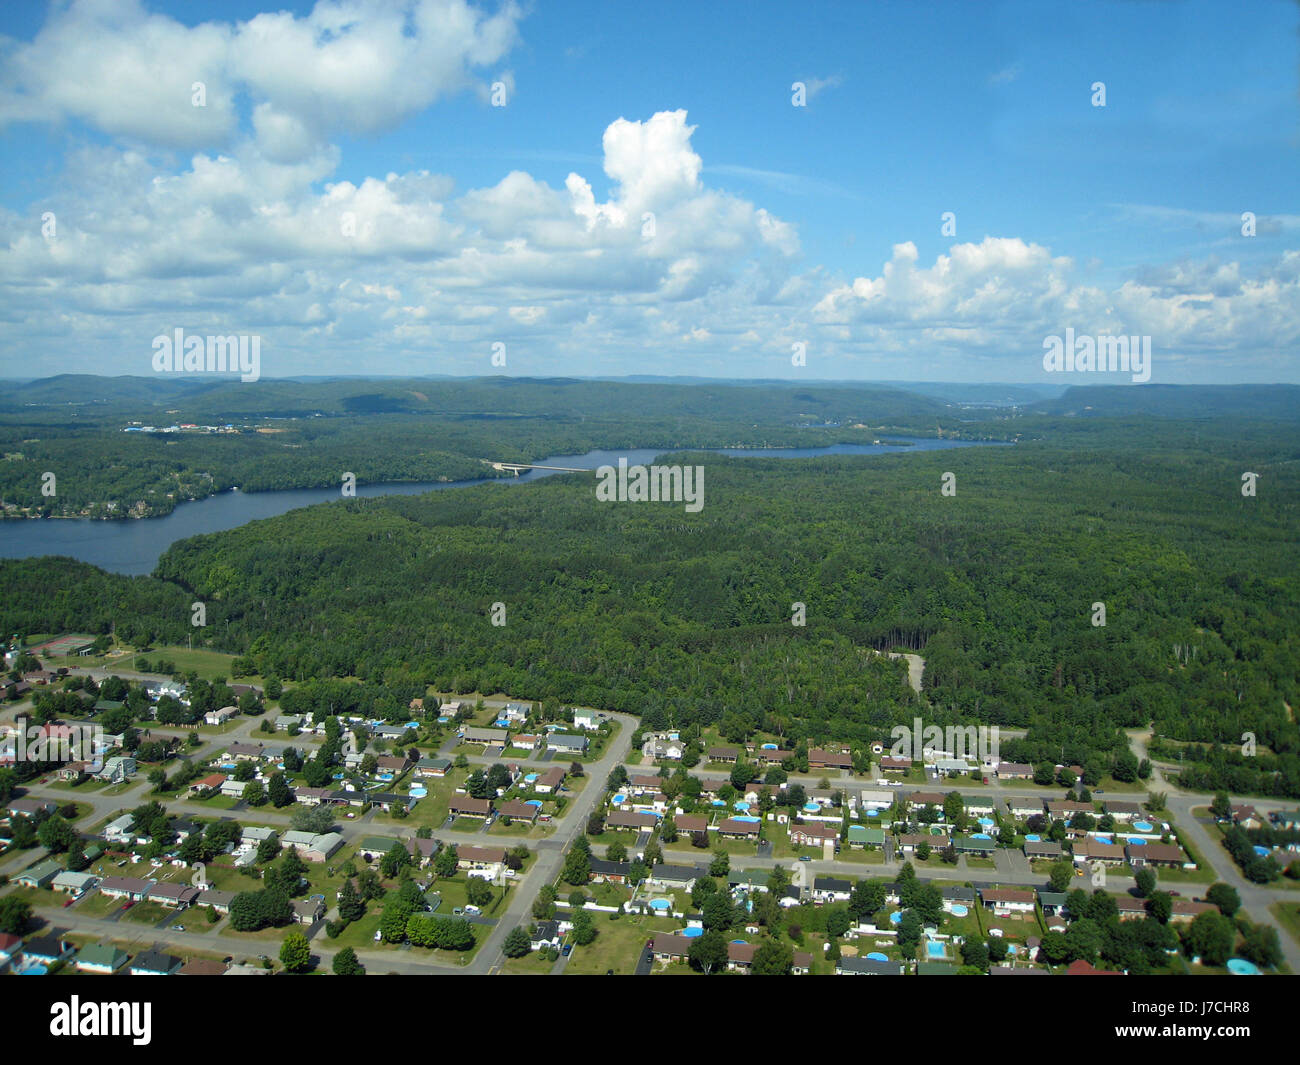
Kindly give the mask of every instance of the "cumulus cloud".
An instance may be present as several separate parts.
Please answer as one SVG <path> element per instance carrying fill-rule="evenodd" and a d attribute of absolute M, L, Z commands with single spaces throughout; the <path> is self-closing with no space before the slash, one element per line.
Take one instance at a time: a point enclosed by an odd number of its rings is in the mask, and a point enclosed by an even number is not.
<path fill-rule="evenodd" d="M 307 156 L 334 133 L 370 134 L 389 129 L 448 94 L 482 85 L 481 72 L 501 61 L 517 42 L 520 10 L 511 2 L 490 16 L 459 0 L 321 0 L 303 17 L 282 10 L 234 23 L 207 22 L 191 28 L 165 15 L 149 13 L 139 0 L 79 0 L 55 9 L 32 42 L 0 41 L 4 62 L 0 76 L 0 123 L 76 119 L 106 133 L 157 146 L 185 149 L 226 147 L 238 131 L 237 93 L 255 100 L 251 121 L 265 155 L 285 161 Z"/>

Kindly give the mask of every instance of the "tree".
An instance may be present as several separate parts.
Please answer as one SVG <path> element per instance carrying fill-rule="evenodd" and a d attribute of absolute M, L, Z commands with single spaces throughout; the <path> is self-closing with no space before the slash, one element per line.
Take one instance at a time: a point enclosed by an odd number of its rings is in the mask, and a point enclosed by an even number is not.
<path fill-rule="evenodd" d="M 676 842 L 679 836 L 675 821 L 672 815 L 668 814 L 662 821 L 660 825 L 660 838 L 666 843 L 670 844 Z"/>
<path fill-rule="evenodd" d="M 332 969 L 335 975 L 365 975 L 364 967 L 359 961 L 354 949 L 350 947 L 345 947 L 336 954 L 332 963 Z"/>
<path fill-rule="evenodd" d="M 1283 961 L 1283 955 L 1277 929 L 1269 925 L 1251 924 L 1244 930 L 1240 954 L 1263 968 L 1275 968 Z"/>
<path fill-rule="evenodd" d="M 81 871 L 87 868 L 89 864 L 81 839 L 77 836 L 68 848 L 66 866 L 69 871 Z"/>
<path fill-rule="evenodd" d="M 756 975 L 789 975 L 793 963 L 793 951 L 789 945 L 772 940 L 766 940 L 758 948 L 751 964 L 751 974 Z"/>
<path fill-rule="evenodd" d="M 987 971 L 989 963 L 989 957 L 986 944 L 970 936 L 963 943 L 960 949 L 963 963 L 974 967 L 982 971 Z"/>
<path fill-rule="evenodd" d="M 620 863 L 626 861 L 627 857 L 627 850 L 625 845 L 620 841 L 616 841 L 606 846 L 605 857 L 607 861 Z"/>
<path fill-rule="evenodd" d="M 567 883 L 576 886 L 587 884 L 590 879 L 590 860 L 587 852 L 577 846 L 571 846 L 566 855 L 561 878 Z"/>
<path fill-rule="evenodd" d="M 901 916 L 898 928 L 898 942 L 900 947 L 908 957 L 914 956 L 915 951 L 920 940 L 922 929 L 922 922 L 920 917 L 914 910 L 904 910 Z"/>
<path fill-rule="evenodd" d="M 725 966 L 728 959 L 728 948 L 724 937 L 720 931 L 710 930 L 694 939 L 690 946 L 688 956 L 691 966 L 706 975 Z"/>
<path fill-rule="evenodd" d="M 67 850 L 78 837 L 77 833 L 70 823 L 59 816 L 53 815 L 44 820 L 37 829 L 37 838 L 41 845 L 53 853 L 61 853 Z"/>
<path fill-rule="evenodd" d="M 31 914 L 31 906 L 29 902 L 12 895 L 0 897 L 0 932 L 20 936 L 26 933 Z"/>
<path fill-rule="evenodd" d="M 532 907 L 532 916 L 538 920 L 548 920 L 553 919 L 555 912 L 555 905 L 558 895 L 554 886 L 547 884 L 540 889 Z"/>
<path fill-rule="evenodd" d="M 521 926 L 516 926 L 507 935 L 502 948 L 506 958 L 519 958 L 527 955 L 531 950 L 531 940 L 527 931 Z"/>
<path fill-rule="evenodd" d="M 1056 892 L 1063 893 L 1069 889 L 1074 879 L 1074 871 L 1071 863 L 1067 861 L 1061 861 L 1053 864 L 1049 877 L 1051 889 Z"/>
<path fill-rule="evenodd" d="M 1217 907 L 1224 916 L 1233 917 L 1240 908 L 1241 900 L 1238 892 L 1230 885 L 1221 882 L 1212 885 L 1206 894 L 1206 900 Z"/>
<path fill-rule="evenodd" d="M 1144 867 L 1137 871 L 1134 878 L 1138 897 L 1147 899 L 1155 891 L 1157 882 L 1156 875 L 1151 869 Z"/>
<path fill-rule="evenodd" d="M 1236 935 L 1236 931 L 1231 920 L 1216 911 L 1205 911 L 1196 916 L 1184 934 L 1184 946 L 1191 955 L 1200 957 L 1202 962 L 1209 965 L 1223 965 L 1232 954 Z"/>
<path fill-rule="evenodd" d="M 1226 791 L 1217 791 L 1209 807 L 1210 812 L 1216 819 L 1223 820 L 1227 820 L 1231 815 L 1231 802 Z"/>
<path fill-rule="evenodd" d="M 1149 916 L 1162 924 L 1167 924 L 1172 914 L 1172 897 L 1168 892 L 1160 891 L 1154 891 L 1147 897 L 1145 909 Z"/>
<path fill-rule="evenodd" d="M 294 797 L 292 791 L 287 782 L 284 773 L 277 771 L 271 775 L 267 785 L 267 793 L 273 805 L 277 808 L 281 808 L 294 802 Z"/>
<path fill-rule="evenodd" d="M 344 882 L 338 902 L 339 919 L 345 923 L 349 924 L 358 920 L 365 914 L 365 904 L 353 884 L 352 880 L 348 879 Z"/>
<path fill-rule="evenodd" d="M 491 886 L 488 881 L 481 877 L 475 876 L 469 876 L 466 887 L 467 899 L 470 904 L 481 907 L 486 906 L 493 900 L 494 894 Z"/>
<path fill-rule="evenodd" d="M 297 830 L 317 834 L 328 833 L 334 826 L 335 816 L 331 808 L 322 805 L 295 810 L 291 818 L 292 827 Z"/>
<path fill-rule="evenodd" d="M 597 932 L 589 912 L 585 910 L 580 910 L 573 915 L 572 922 L 573 927 L 572 932 L 574 942 L 580 946 L 588 945 L 595 939 Z"/>
<path fill-rule="evenodd" d="M 380 873 L 387 878 L 393 878 L 403 869 L 411 864 L 411 854 L 401 842 L 395 840 L 381 860 L 380 865 Z"/>
<path fill-rule="evenodd" d="M 282 944 L 280 951 L 280 959 L 287 972 L 294 973 L 303 972 L 311 966 L 311 951 L 309 943 L 304 934 L 296 931 L 288 934 Z"/>
<path fill-rule="evenodd" d="M 728 875 L 730 871 L 730 863 L 728 851 L 720 850 L 715 852 L 709 867 L 709 875 L 716 877 L 723 877 Z"/>
<path fill-rule="evenodd" d="M 735 910 L 730 899 L 725 893 L 717 892 L 709 896 L 704 902 L 702 909 L 703 925 L 706 930 L 716 930 L 720 932 L 724 932 L 730 929 L 735 918 Z"/>
<path fill-rule="evenodd" d="M 281 844 L 277 833 L 273 833 L 259 843 L 256 854 L 256 863 L 263 864 L 273 861 L 281 852 Z"/>
<path fill-rule="evenodd" d="M 434 868 L 436 876 L 442 879 L 449 879 L 455 875 L 458 867 L 457 848 L 455 844 L 447 844 L 440 849 L 434 860 Z"/>

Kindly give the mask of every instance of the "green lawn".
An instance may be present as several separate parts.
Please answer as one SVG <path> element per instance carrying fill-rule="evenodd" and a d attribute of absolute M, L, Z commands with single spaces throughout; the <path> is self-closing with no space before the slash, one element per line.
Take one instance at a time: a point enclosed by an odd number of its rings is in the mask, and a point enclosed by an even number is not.
<path fill-rule="evenodd" d="M 1275 902 L 1269 907 L 1270 911 L 1284 930 L 1298 943 L 1300 943 L 1300 903 L 1289 901 Z"/>
<path fill-rule="evenodd" d="M 155 902 L 145 901 L 137 903 L 125 913 L 122 919 L 136 923 L 153 925 L 167 917 L 173 915 L 175 911 Z"/>
<path fill-rule="evenodd" d="M 681 927 L 681 922 L 670 919 L 645 916 L 623 916 L 616 920 L 610 920 L 610 914 L 592 914 L 597 932 L 596 940 L 586 946 L 576 946 L 563 973 L 578 975 L 605 975 L 611 968 L 616 975 L 632 975 L 644 943 L 658 932 L 672 931 Z"/>

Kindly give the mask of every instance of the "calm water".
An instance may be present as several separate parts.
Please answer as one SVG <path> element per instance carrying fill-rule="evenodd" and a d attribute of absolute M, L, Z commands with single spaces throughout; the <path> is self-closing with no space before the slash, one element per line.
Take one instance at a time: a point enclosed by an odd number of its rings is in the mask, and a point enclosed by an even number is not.
<path fill-rule="evenodd" d="M 235 528 L 254 520 L 276 516 L 293 509 L 341 499 L 338 487 L 250 493 L 230 492 L 179 505 L 169 516 L 125 521 L 98 521 L 87 519 L 12 520 L 0 522 L 0 558 L 19 558 L 52 555 L 69 556 L 117 573 L 136 575 L 150 574 L 162 553 L 174 542 L 188 537 Z M 912 446 L 840 444 L 822 448 L 715 449 L 715 453 L 741 457 L 805 458 L 827 455 L 877 455 L 891 452 L 924 451 L 987 445 L 963 441 L 893 437 Z M 485 483 L 520 484 L 554 475 L 554 471 L 536 470 L 498 482 L 491 478 L 457 482 L 358 485 L 357 497 L 423 493 Z M 647 464 L 664 451 L 652 448 L 621 451 L 592 451 L 582 455 L 557 455 L 539 460 L 539 464 L 593 470 L 602 465 L 616 465 L 619 457 L 626 457 L 629 464 Z"/>

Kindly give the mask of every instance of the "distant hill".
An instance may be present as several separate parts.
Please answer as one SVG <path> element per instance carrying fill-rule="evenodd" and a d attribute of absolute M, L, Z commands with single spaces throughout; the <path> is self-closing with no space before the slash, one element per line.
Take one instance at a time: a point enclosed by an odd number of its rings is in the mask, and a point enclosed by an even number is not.
<path fill-rule="evenodd" d="M 1061 397 L 1039 401 L 1030 408 L 1034 413 L 1078 417 L 1110 417 L 1145 415 L 1172 418 L 1205 418 L 1229 416 L 1265 420 L 1300 421 L 1300 386 L 1283 384 L 1271 385 L 1178 385 L 1146 384 L 1121 386 L 1078 386 L 1069 388 Z"/>

